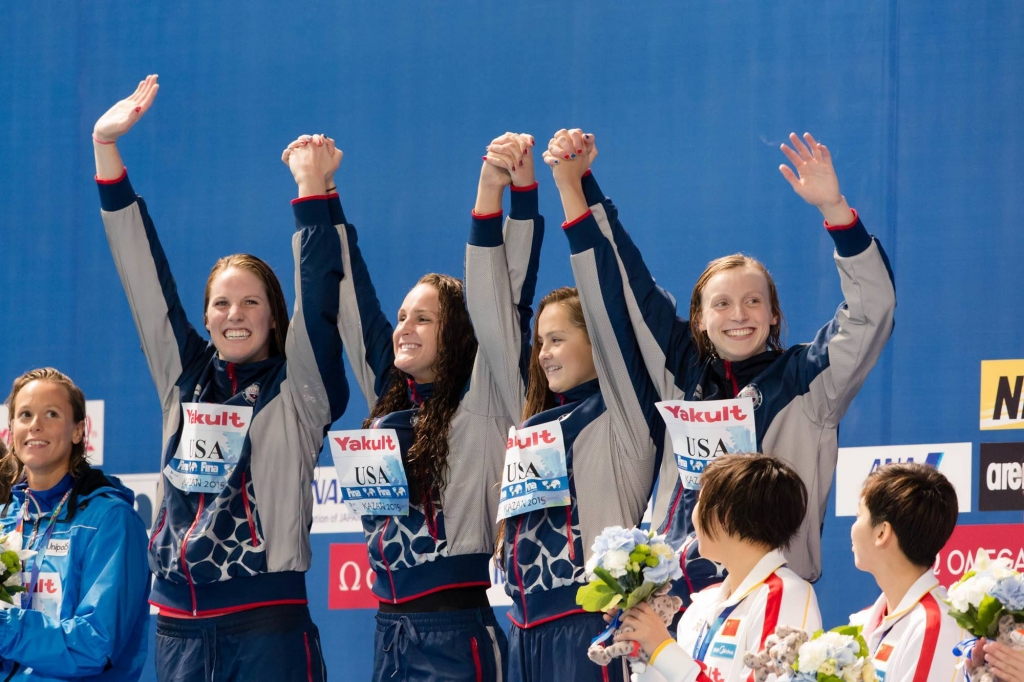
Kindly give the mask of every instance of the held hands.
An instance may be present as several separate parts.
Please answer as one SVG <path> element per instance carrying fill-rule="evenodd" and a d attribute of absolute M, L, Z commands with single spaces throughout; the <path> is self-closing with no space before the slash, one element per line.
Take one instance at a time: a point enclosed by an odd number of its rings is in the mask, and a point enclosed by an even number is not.
<path fill-rule="evenodd" d="M 94 125 L 93 138 L 95 143 L 101 145 L 107 145 L 112 143 L 129 131 L 151 106 L 159 89 L 158 75 L 150 75 L 140 82 L 136 90 L 128 97 L 116 103 L 101 116 Z"/>
<path fill-rule="evenodd" d="M 659 614 L 646 602 L 643 602 L 625 612 L 621 622 L 621 626 L 614 636 L 615 641 L 634 641 L 639 643 L 644 652 L 649 657 L 664 641 L 672 639 L 666 625 Z M 632 628 L 631 632 L 623 631 L 627 628 Z M 608 614 L 613 618 L 615 614 Z M 607 616 L 605 620 L 610 620 Z"/>
<path fill-rule="evenodd" d="M 987 663 L 991 672 L 995 674 L 1000 682 L 1024 682 L 1024 652 L 1002 643 L 981 638 L 976 643 L 971 655 L 972 662 L 977 668 Z"/>
<path fill-rule="evenodd" d="M 343 154 L 341 150 L 336 148 L 334 140 L 321 134 L 301 136 L 287 146 L 282 155 L 282 160 L 290 169 L 299 188 L 299 197 L 324 194 L 328 186 L 327 181 L 333 180 L 333 176 L 340 164 Z"/>
<path fill-rule="evenodd" d="M 493 140 L 487 147 L 487 153 L 483 158 L 484 163 L 481 170 L 480 183 L 481 187 L 502 189 L 510 184 L 518 186 L 529 186 L 535 184 L 534 156 L 529 150 L 536 144 L 533 135 L 507 132 Z"/>
<path fill-rule="evenodd" d="M 791 146 L 781 144 L 781 150 L 793 165 L 796 172 L 785 164 L 779 165 L 779 170 L 797 194 L 807 202 L 820 210 L 829 224 L 834 225 L 848 224 L 853 218 L 853 214 L 841 193 L 829 150 L 809 133 L 803 135 L 806 146 L 795 133 L 790 133 Z"/>
<path fill-rule="evenodd" d="M 543 161 L 551 167 L 556 184 L 561 188 L 566 183 L 578 183 L 596 158 L 598 154 L 594 136 L 577 128 L 570 130 L 563 129 L 556 132 L 549 142 L 548 148 L 543 154 Z"/>

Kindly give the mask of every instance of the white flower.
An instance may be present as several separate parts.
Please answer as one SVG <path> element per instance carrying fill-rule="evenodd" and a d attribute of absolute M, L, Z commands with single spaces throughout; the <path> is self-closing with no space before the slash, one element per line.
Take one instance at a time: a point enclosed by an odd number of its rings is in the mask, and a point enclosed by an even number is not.
<path fill-rule="evenodd" d="M 21 585 L 21 571 L 15 571 L 11 573 L 11 574 L 3 584 L 4 587 L 19 586 Z"/>
<path fill-rule="evenodd" d="M 997 581 L 991 574 L 977 574 L 965 581 L 957 583 L 950 587 L 947 595 L 954 610 L 965 613 L 971 605 L 977 608 L 988 593 L 995 585 Z"/>
<path fill-rule="evenodd" d="M 17 531 L 13 531 L 0 539 L 0 551 L 13 551 L 18 554 L 19 559 L 23 561 L 33 556 L 38 553 L 33 550 L 23 549 L 23 535 Z"/>
<path fill-rule="evenodd" d="M 800 646 L 798 653 L 798 672 L 807 673 L 816 673 L 821 665 L 827 660 L 829 644 L 821 636 L 817 639 L 807 642 Z"/>
<path fill-rule="evenodd" d="M 629 553 L 623 550 L 615 549 L 607 552 L 604 556 L 602 562 L 603 566 L 613 577 L 618 578 L 626 575 L 626 568 L 629 563 Z"/>

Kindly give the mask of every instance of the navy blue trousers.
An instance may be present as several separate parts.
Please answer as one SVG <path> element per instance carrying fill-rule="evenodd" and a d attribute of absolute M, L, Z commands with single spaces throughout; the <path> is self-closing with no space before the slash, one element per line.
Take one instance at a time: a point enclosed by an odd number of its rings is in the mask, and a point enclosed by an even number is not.
<path fill-rule="evenodd" d="M 506 678 L 507 639 L 490 608 L 407 614 L 378 612 L 376 619 L 374 666 L 372 681 L 377 682 L 424 682 L 436 680 L 475 682 L 503 682 Z"/>
<path fill-rule="evenodd" d="M 615 659 L 606 667 L 599 666 L 587 657 L 587 651 L 592 639 L 604 631 L 607 625 L 601 613 L 586 613 L 567 616 L 527 629 L 522 629 L 513 625 L 510 632 L 509 682 L 561 682 L 571 680 L 575 682 L 624 682 L 630 679 L 625 659 Z"/>
<path fill-rule="evenodd" d="M 199 619 L 184 619 L 158 616 L 155 655 L 157 679 L 162 682 L 326 682 L 326 676 L 318 630 L 311 620 L 308 609 L 304 604 L 262 607 L 229 615 Z"/>

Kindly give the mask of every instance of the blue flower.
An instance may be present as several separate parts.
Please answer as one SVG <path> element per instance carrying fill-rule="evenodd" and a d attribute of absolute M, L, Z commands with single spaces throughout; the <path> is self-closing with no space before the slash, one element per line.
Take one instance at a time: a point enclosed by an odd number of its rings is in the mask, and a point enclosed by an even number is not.
<path fill-rule="evenodd" d="M 1024 585 L 1019 575 L 1004 578 L 998 581 L 994 587 L 990 590 L 989 594 L 996 599 L 1007 609 L 1013 611 L 1024 610 Z"/>
<path fill-rule="evenodd" d="M 631 553 L 638 543 L 637 540 L 636 529 L 625 529 L 620 526 L 613 526 L 604 529 L 601 534 L 595 538 L 592 548 L 595 557 L 601 557 L 611 550 L 624 550 L 627 554 Z M 646 534 L 642 534 L 643 536 L 641 543 L 646 541 Z"/>
<path fill-rule="evenodd" d="M 644 582 L 661 583 L 671 580 L 677 580 L 682 577 L 682 570 L 679 559 L 675 556 L 670 560 L 663 557 L 659 556 L 659 565 L 652 567 L 646 567 L 642 570 Z"/>

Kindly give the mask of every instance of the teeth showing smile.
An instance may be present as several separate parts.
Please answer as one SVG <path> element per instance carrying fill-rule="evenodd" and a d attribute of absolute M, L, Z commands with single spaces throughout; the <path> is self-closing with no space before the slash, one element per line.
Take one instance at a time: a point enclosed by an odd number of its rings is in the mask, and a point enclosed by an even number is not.
<path fill-rule="evenodd" d="M 742 338 L 748 336 L 753 333 L 754 329 L 748 328 L 742 329 L 728 330 L 723 333 L 731 338 Z"/>
<path fill-rule="evenodd" d="M 420 348 L 420 344 L 405 343 L 401 343 L 403 344 L 399 344 L 399 351 L 411 351 Z"/>
<path fill-rule="evenodd" d="M 543 368 L 546 373 L 551 373 L 559 370 L 563 367 L 560 366 L 550 365 Z"/>
<path fill-rule="evenodd" d="M 38 440 L 30 440 L 26 442 L 26 445 L 30 447 L 35 446 L 44 446 L 48 444 L 48 441 Z"/>
<path fill-rule="evenodd" d="M 251 332 L 244 330 L 229 330 L 224 333 L 225 338 L 232 340 L 246 339 L 251 336 Z"/>

